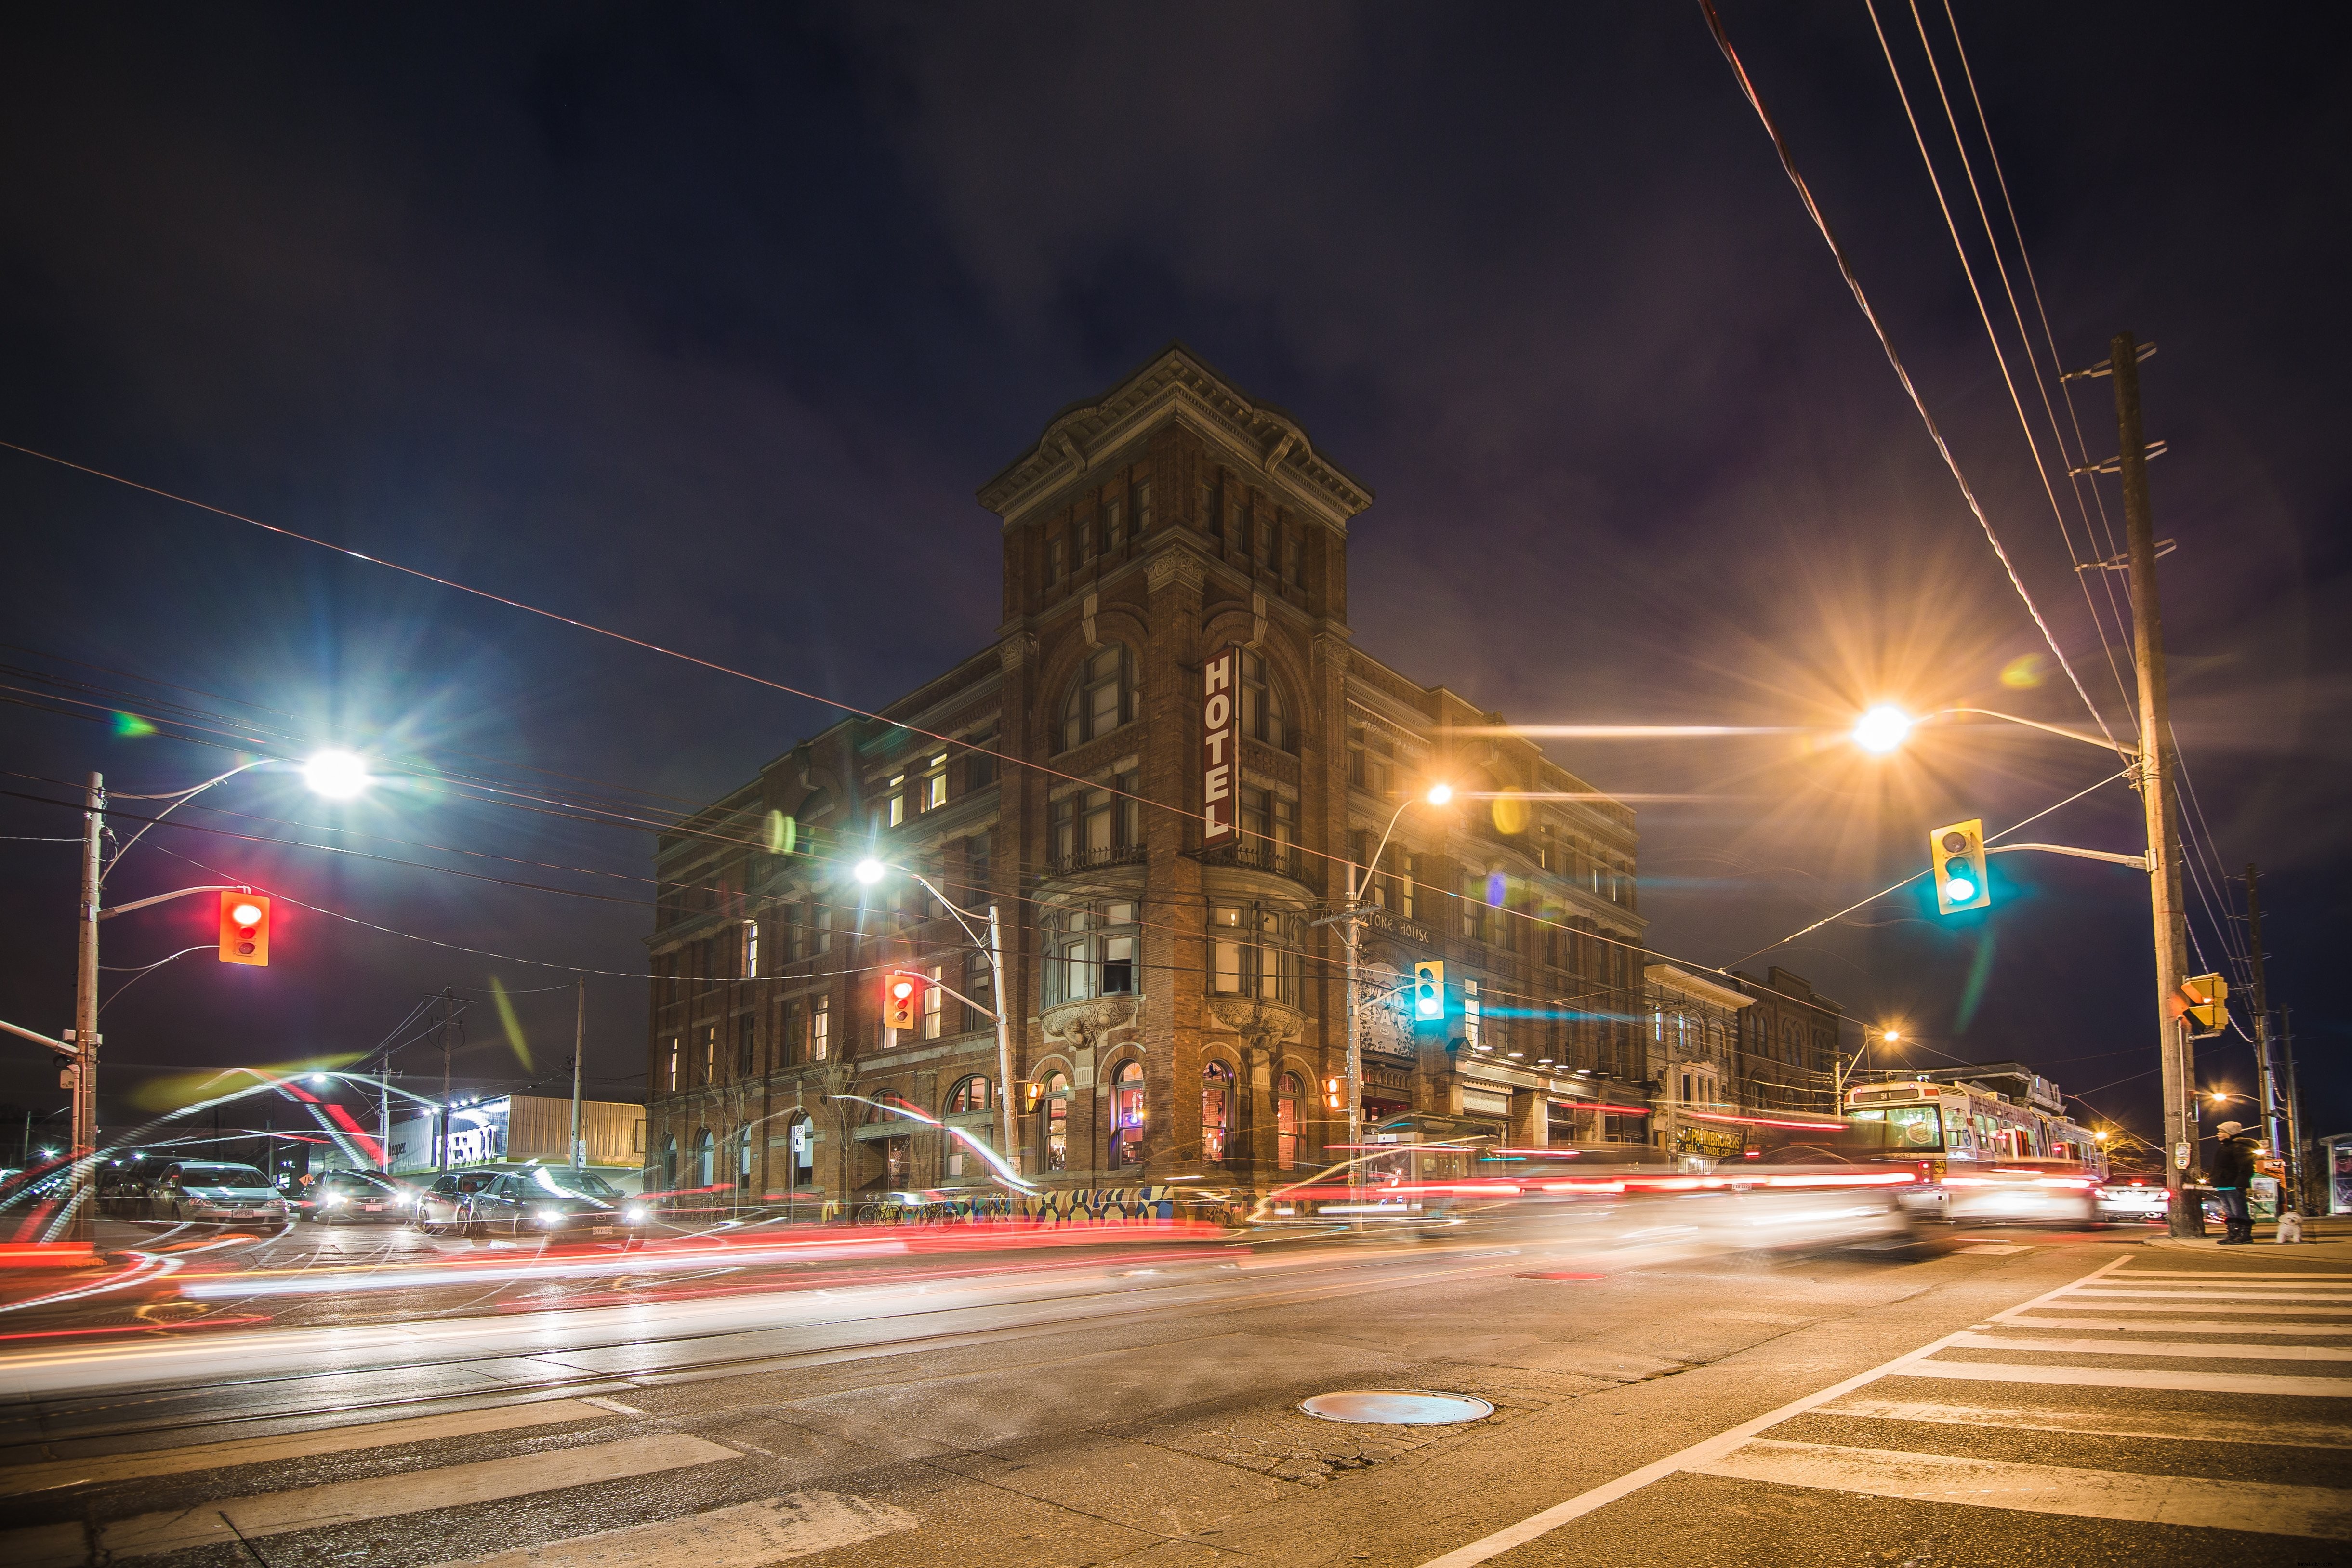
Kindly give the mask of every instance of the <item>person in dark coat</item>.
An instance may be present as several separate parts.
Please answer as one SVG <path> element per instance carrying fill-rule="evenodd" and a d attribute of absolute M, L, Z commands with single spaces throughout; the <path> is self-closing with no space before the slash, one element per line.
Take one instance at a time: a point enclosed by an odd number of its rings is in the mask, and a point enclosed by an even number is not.
<path fill-rule="evenodd" d="M 2212 1173 L 2212 1186 L 2225 1218 L 2225 1231 L 2221 1245 L 2250 1244 L 2254 1238 L 2248 1206 L 2248 1193 L 2254 1168 L 2257 1148 L 2252 1141 L 2242 1136 L 2242 1124 L 2235 1122 L 2224 1122 L 2218 1126 L 2219 1143 Z"/>

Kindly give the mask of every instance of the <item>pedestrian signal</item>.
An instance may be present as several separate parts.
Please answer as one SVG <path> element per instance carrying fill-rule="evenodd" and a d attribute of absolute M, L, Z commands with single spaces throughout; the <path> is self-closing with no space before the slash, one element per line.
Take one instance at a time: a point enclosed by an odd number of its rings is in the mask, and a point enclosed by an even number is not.
<path fill-rule="evenodd" d="M 925 982 L 922 977 L 909 973 L 893 971 L 885 976 L 883 1007 L 885 1026 L 894 1030 L 910 1030 L 916 1028 Z"/>
<path fill-rule="evenodd" d="M 226 891 L 220 894 L 218 920 L 218 956 L 221 962 L 262 967 L 268 966 L 271 899 L 245 891 Z"/>
<path fill-rule="evenodd" d="M 1345 1079 L 1337 1077 L 1324 1079 L 1323 1085 L 1326 1108 L 1334 1111 L 1346 1110 Z"/>
<path fill-rule="evenodd" d="M 1974 819 L 1934 830 L 1929 835 L 1930 875 L 1934 879 L 1939 913 L 1947 915 L 1990 906 L 1981 819 Z"/>
<path fill-rule="evenodd" d="M 2230 989 L 2225 979 L 2217 973 L 2187 977 L 2179 987 L 2179 1010 L 2190 1020 L 2192 1036 L 2212 1035 L 2225 1031 L 2230 1024 L 2226 1002 Z"/>
<path fill-rule="evenodd" d="M 1420 1021 L 1443 1019 L 1445 1012 L 1444 980 L 1444 964 L 1441 961 L 1417 961 L 1414 967 L 1413 999 L 1413 1018 Z"/>

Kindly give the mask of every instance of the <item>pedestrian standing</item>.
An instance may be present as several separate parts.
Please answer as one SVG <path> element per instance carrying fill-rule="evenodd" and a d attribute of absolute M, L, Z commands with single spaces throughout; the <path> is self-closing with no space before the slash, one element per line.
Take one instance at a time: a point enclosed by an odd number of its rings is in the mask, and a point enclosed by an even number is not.
<path fill-rule="evenodd" d="M 2218 1126 L 2219 1143 L 2211 1182 L 2223 1214 L 2226 1227 L 2221 1245 L 2250 1244 L 2254 1238 L 2248 1206 L 2248 1192 L 2256 1159 L 2254 1144 L 2242 1136 L 2242 1124 L 2226 1121 Z"/>

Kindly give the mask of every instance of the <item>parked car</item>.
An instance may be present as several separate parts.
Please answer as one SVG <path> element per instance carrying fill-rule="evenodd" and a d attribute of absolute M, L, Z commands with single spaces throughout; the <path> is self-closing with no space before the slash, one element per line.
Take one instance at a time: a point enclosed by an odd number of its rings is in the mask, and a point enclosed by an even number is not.
<path fill-rule="evenodd" d="M 405 1221 L 412 1215 L 415 1195 L 413 1188 L 377 1173 L 351 1170 L 330 1170 L 289 1196 L 289 1207 L 297 1217 L 317 1222 L 352 1222 L 363 1220 Z"/>
<path fill-rule="evenodd" d="M 2121 1222 L 2161 1222 L 2168 1213 L 2168 1195 L 2162 1180 L 2146 1177 L 2113 1177 L 2101 1186 L 2098 1197 L 2098 1217 L 2103 1220 Z"/>
<path fill-rule="evenodd" d="M 191 1161 L 169 1166 L 156 1187 L 154 1201 L 162 1216 L 177 1222 L 261 1223 L 284 1225 L 289 1218 L 286 1200 L 258 1170 L 245 1165 Z"/>
<path fill-rule="evenodd" d="M 649 1220 L 649 1210 L 598 1176 L 564 1167 L 531 1166 L 517 1171 L 471 1170 L 445 1173 L 419 1196 L 415 1222 L 425 1233 L 596 1236 L 634 1235 Z"/>

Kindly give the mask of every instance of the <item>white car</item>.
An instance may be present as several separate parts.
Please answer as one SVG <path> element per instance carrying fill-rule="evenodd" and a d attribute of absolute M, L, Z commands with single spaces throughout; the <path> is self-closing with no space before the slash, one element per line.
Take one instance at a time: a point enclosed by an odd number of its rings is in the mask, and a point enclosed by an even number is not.
<path fill-rule="evenodd" d="M 247 1166 L 208 1162 L 186 1162 L 168 1167 L 157 1186 L 153 1200 L 163 1216 L 176 1222 L 287 1224 L 288 1210 L 285 1199 L 258 1171 Z"/>
<path fill-rule="evenodd" d="M 2101 1187 L 2098 1198 L 2098 1214 L 2101 1220 L 2155 1222 L 2165 1219 L 2168 1211 L 2168 1195 L 2164 1183 L 2145 1178 L 2127 1178 L 2109 1181 Z"/>

